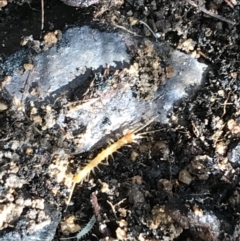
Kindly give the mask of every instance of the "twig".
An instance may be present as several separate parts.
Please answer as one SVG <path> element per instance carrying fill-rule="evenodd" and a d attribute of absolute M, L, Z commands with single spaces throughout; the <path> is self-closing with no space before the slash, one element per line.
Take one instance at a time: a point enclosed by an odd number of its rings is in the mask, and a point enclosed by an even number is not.
<path fill-rule="evenodd" d="M 113 27 L 114 26 L 127 32 L 134 35 L 135 36 L 139 36 L 139 37 L 141 36 L 136 33 L 132 31 L 131 31 L 128 29 L 115 23 L 113 23 Z"/>
<path fill-rule="evenodd" d="M 99 230 L 103 235 L 105 237 L 111 237 L 110 234 L 110 232 L 107 226 L 103 220 L 100 212 L 101 209 L 98 203 L 98 200 L 96 194 L 93 192 L 91 195 L 91 201 L 93 208 L 97 221 L 99 225 Z"/>
<path fill-rule="evenodd" d="M 236 91 L 229 91 L 226 99 L 223 104 L 223 113 L 221 117 L 223 117 L 226 113 L 226 107 L 227 105 L 231 105 L 234 103 L 228 103 L 229 97 L 230 99 L 231 94 L 232 94 Z"/>
<path fill-rule="evenodd" d="M 160 37 L 158 35 L 154 33 L 154 31 L 150 28 L 148 24 L 141 20 L 138 22 L 146 26 L 150 31 L 156 39 L 156 40 Z"/>
<path fill-rule="evenodd" d="M 114 207 L 118 206 L 126 200 L 126 199 L 127 198 L 123 199 L 117 203 L 113 205 L 110 201 L 107 200 L 107 202 L 111 207 L 114 215 L 117 220 L 116 212 L 116 208 Z"/>
<path fill-rule="evenodd" d="M 191 123 L 193 127 L 193 131 L 197 138 L 201 137 L 200 136 L 200 133 L 194 122 L 192 121 Z"/>
<path fill-rule="evenodd" d="M 27 70 L 29 71 L 28 74 L 27 78 L 26 79 L 24 87 L 22 96 L 21 101 L 24 103 L 26 99 L 26 97 L 28 93 L 30 87 L 31 81 L 31 77 L 34 70 L 34 66 L 32 70 Z"/>
<path fill-rule="evenodd" d="M 209 11 L 204 7 L 195 3 L 194 1 L 190 0 L 184 0 L 186 1 L 191 5 L 195 7 L 204 13 L 212 17 L 216 18 L 220 20 L 228 23 L 232 25 L 235 25 L 236 23 L 230 20 L 228 20 L 228 19 L 217 14 L 213 13 Z"/>
<path fill-rule="evenodd" d="M 98 200 L 96 194 L 93 192 L 91 195 L 91 201 L 94 212 L 98 222 L 101 222 L 102 220 L 100 213 L 100 209 L 101 209 L 98 203 Z"/>
<path fill-rule="evenodd" d="M 111 23 L 114 24 L 112 25 L 123 30 L 129 33 L 134 35 L 135 36 L 139 36 L 140 38 L 140 35 L 136 34 L 138 33 L 132 32 L 132 31 L 128 29 L 123 26 L 119 25 L 115 22 L 116 17 L 112 17 L 111 19 Z"/>
<path fill-rule="evenodd" d="M 233 4 L 232 4 L 231 0 L 230 1 L 228 0 L 224 0 L 228 6 L 231 6 L 229 7 L 234 8 Z"/>
<path fill-rule="evenodd" d="M 39 134 L 42 135 L 42 132 L 36 127 L 34 123 L 32 123 L 32 122 L 25 112 L 26 111 L 22 111 L 22 112 L 27 120 L 31 123 L 33 124 L 29 125 Z"/>
<path fill-rule="evenodd" d="M 0 139 L 0 142 L 9 140 L 11 137 L 8 137 Z"/>
<path fill-rule="evenodd" d="M 44 28 L 44 0 L 41 0 L 41 32 Z"/>

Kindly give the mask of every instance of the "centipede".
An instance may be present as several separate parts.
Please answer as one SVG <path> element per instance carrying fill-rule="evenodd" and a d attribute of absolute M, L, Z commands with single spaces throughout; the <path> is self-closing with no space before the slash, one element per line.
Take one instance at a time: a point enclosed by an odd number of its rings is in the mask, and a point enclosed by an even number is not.
<path fill-rule="evenodd" d="M 107 158 L 112 155 L 115 151 L 116 152 L 124 146 L 125 146 L 134 142 L 138 142 L 136 141 L 145 137 L 143 135 L 148 133 L 150 132 L 137 133 L 152 123 L 156 117 L 152 119 L 147 123 L 141 127 L 134 130 L 128 132 L 115 142 L 110 145 L 105 149 L 103 150 L 93 159 L 79 172 L 74 176 L 73 181 L 73 182 L 69 197 L 67 201 L 67 205 L 66 210 L 69 205 L 76 185 L 76 184 L 80 183 L 81 184 L 86 180 L 88 180 L 91 173 L 101 164 L 107 164 L 103 162 L 109 159 Z"/>

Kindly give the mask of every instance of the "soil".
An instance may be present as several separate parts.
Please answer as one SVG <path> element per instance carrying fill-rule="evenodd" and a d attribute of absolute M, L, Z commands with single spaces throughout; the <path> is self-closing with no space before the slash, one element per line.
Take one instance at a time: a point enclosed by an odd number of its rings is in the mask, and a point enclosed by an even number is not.
<path fill-rule="evenodd" d="M 137 35 L 148 37 L 152 41 L 167 42 L 170 46 L 193 56 L 210 67 L 205 83 L 193 98 L 186 99 L 174 107 L 167 125 L 154 123 L 147 127 L 147 137 L 128 147 L 122 147 L 119 153 L 114 153 L 107 166 L 102 166 L 91 175 L 88 181 L 76 186 L 70 205 L 65 212 L 66 200 L 69 193 L 66 183 L 59 183 L 54 179 L 67 172 L 69 176 L 68 181 L 72 178 L 80 163 L 86 162 L 98 154 L 106 145 L 78 155 L 71 155 L 71 149 L 66 153 L 57 152 L 55 142 L 60 137 L 59 130 L 52 130 L 41 135 L 32 123 L 30 110 L 26 110 L 27 116 L 5 110 L 7 102 L 2 98 L 0 118 L 1 173 L 12 170 L 10 173 L 17 173 L 18 179 L 14 176 L 3 177 L 2 182 L 16 183 L 8 186 L 26 191 L 31 195 L 47 200 L 63 214 L 53 241 L 66 237 L 72 237 L 89 222 L 95 212 L 97 221 L 92 230 L 85 236 L 84 240 L 123 240 L 236 240 L 240 237 L 239 229 L 240 179 L 239 141 L 240 133 L 240 90 L 239 85 L 240 75 L 240 30 L 239 26 L 240 14 L 240 1 L 231 1 L 232 7 L 224 1 L 214 0 L 194 2 L 188 1 L 163 1 L 159 0 L 139 1 L 128 0 L 122 1 L 104 1 L 86 8 L 76 8 L 68 6 L 57 0 L 45 1 L 45 11 L 44 28 L 41 32 L 41 1 L 21 1 L 10 1 L 0 12 L 0 52 L 2 59 L 21 48 L 20 44 L 22 37 L 32 35 L 34 39 L 41 39 L 47 32 L 57 30 L 63 31 L 67 25 L 79 26 L 87 23 L 98 24 L 107 28 L 111 26 L 129 31 Z M 236 23 L 229 23 L 221 19 L 212 17 L 202 11 L 200 7 Z M 50 165 L 54 171 L 60 164 L 62 169 L 53 177 L 48 172 Z M 27 139 L 33 145 L 33 150 L 23 141 Z M 44 143 L 45 149 L 38 148 L 39 143 Z M 47 110 L 42 110 L 41 117 L 46 115 Z M 153 36 L 146 23 L 157 36 Z M 140 67 L 142 58 L 139 58 Z"/>

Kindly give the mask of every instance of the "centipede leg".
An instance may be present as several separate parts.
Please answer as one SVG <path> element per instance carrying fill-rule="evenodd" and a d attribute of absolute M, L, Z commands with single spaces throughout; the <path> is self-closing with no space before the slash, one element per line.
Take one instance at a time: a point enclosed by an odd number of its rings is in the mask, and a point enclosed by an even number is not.
<path fill-rule="evenodd" d="M 109 164 L 107 160 L 106 162 L 100 163 L 103 165 L 108 166 Z"/>
<path fill-rule="evenodd" d="M 124 155 L 120 152 L 118 151 L 114 151 L 117 153 L 121 155 Z"/>
<path fill-rule="evenodd" d="M 113 144 L 115 141 L 113 139 L 109 138 L 108 139 L 107 141 L 109 145 Z"/>
<path fill-rule="evenodd" d="M 128 145 L 124 145 L 127 147 L 131 148 L 132 147 L 129 143 Z M 136 143 L 138 142 L 134 141 L 132 142 Z"/>
<path fill-rule="evenodd" d="M 112 154 L 110 154 L 111 158 L 115 161 L 115 160 Z M 105 161 L 108 163 L 108 160 Z"/>
<path fill-rule="evenodd" d="M 97 165 L 95 168 L 97 168 L 98 171 L 100 171 L 100 169 Z"/>

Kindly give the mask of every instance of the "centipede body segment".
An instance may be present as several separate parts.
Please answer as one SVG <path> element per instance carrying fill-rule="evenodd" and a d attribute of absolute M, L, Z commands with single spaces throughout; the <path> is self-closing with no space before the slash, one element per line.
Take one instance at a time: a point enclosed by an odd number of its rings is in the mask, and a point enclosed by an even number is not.
<path fill-rule="evenodd" d="M 77 174 L 75 176 L 73 179 L 73 183 L 67 204 L 67 206 L 69 205 L 75 186 L 77 183 L 81 183 L 85 180 L 89 178 L 89 176 L 94 169 L 98 167 L 99 163 L 100 164 L 115 152 L 124 146 L 131 143 L 136 141 L 137 139 L 141 139 L 143 133 L 136 134 L 136 133 L 144 128 L 152 122 L 155 118 L 142 127 L 136 130 L 131 131 L 119 139 L 114 143 L 108 146 L 107 148 L 102 151 L 92 160 Z"/>

